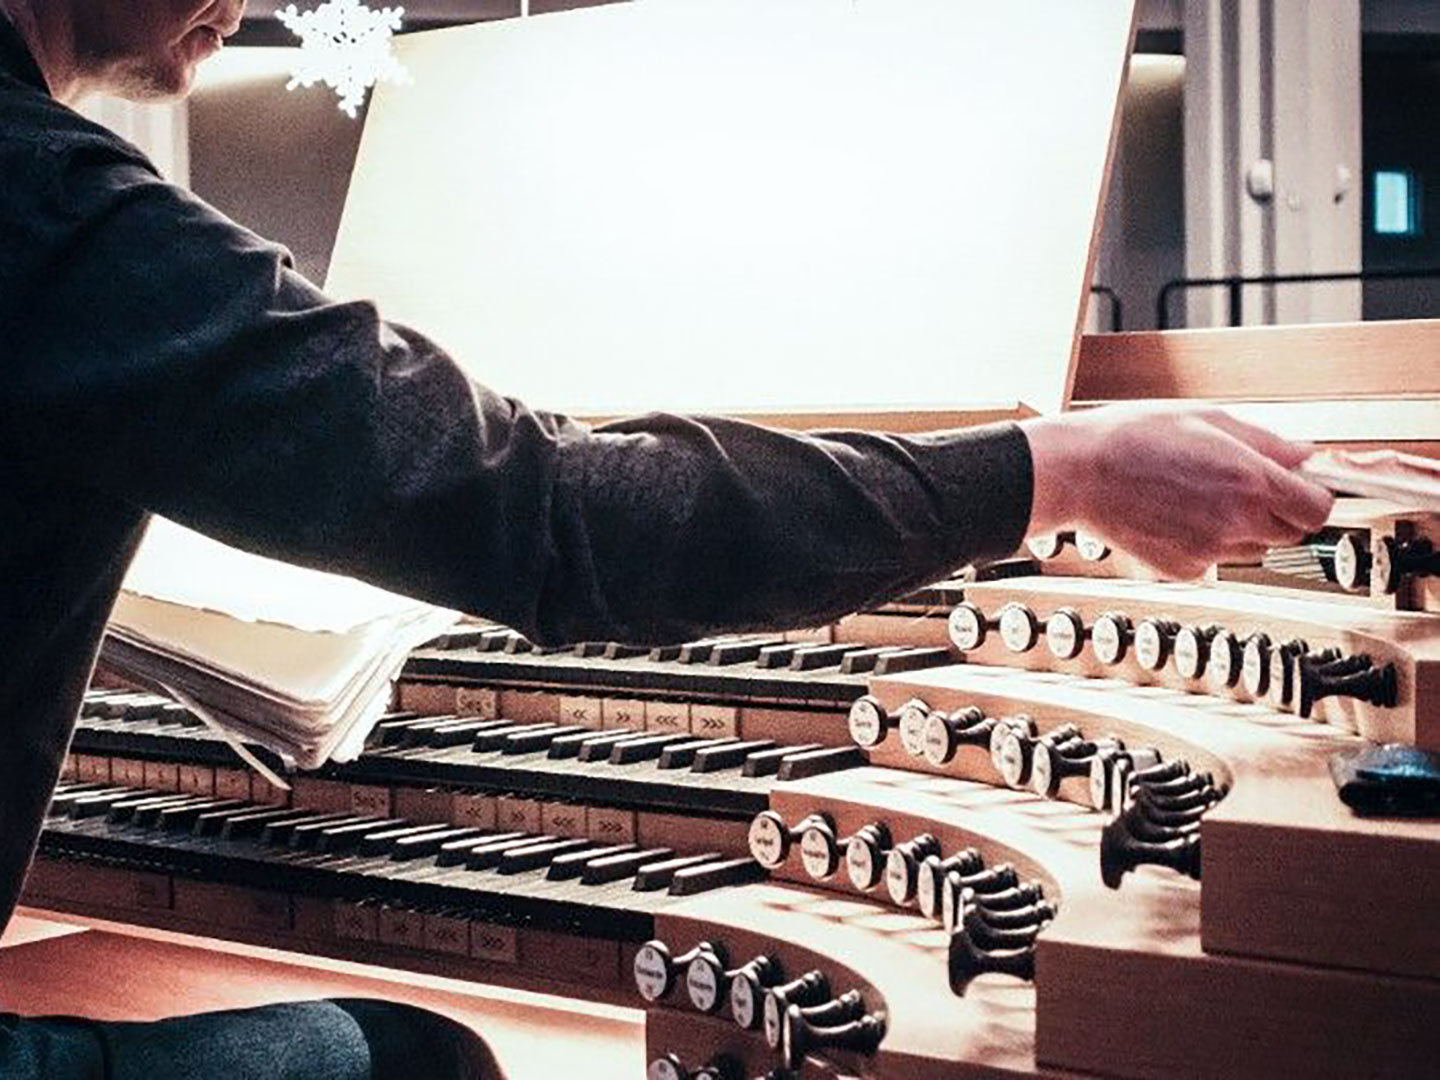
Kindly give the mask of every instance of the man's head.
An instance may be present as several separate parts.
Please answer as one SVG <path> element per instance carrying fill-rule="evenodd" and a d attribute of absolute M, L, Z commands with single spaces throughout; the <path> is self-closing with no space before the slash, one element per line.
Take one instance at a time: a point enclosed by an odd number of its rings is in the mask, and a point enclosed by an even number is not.
<path fill-rule="evenodd" d="M 38 34 L 37 57 L 56 96 L 73 97 L 92 92 L 103 92 L 137 101 L 181 96 L 189 90 L 197 64 L 220 50 L 223 38 L 238 29 L 246 0 L 0 0 L 0 6 L 14 13 L 23 30 Z"/>

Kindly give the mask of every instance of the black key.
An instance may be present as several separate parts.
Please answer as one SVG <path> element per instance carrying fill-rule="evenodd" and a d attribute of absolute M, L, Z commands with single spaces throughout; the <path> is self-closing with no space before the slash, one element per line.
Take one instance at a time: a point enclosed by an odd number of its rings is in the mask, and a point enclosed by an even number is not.
<path fill-rule="evenodd" d="M 618 739 L 630 737 L 634 732 L 627 728 L 617 728 L 599 732 L 592 729 L 588 729 L 558 736 L 548 745 L 548 757 L 555 759 L 566 759 L 579 756 L 584 746 L 593 741 L 603 743 L 607 748 L 604 756 L 608 757 L 608 745 Z"/>
<path fill-rule="evenodd" d="M 696 773 L 709 773 L 739 767 L 751 753 L 765 751 L 775 746 L 774 740 L 764 739 L 738 741 L 731 744 L 703 749 L 697 753 L 691 770 Z"/>
<path fill-rule="evenodd" d="M 135 822 L 137 813 L 158 805 L 168 806 L 176 803 L 194 798 L 196 796 L 173 793 L 139 793 L 133 798 L 123 799 L 111 804 L 106 816 L 108 822 L 119 824 Z"/>
<path fill-rule="evenodd" d="M 83 793 L 68 803 L 70 816 L 77 818 L 82 818 L 106 815 L 113 804 L 124 799 L 131 798 L 137 795 L 136 789 L 125 787 L 108 788 Z"/>
<path fill-rule="evenodd" d="M 204 727 L 204 721 L 187 707 L 178 703 L 167 703 L 157 714 L 154 718 L 157 723 L 163 726 L 170 727 L 191 728 Z"/>
<path fill-rule="evenodd" d="M 265 823 L 261 831 L 261 841 L 267 845 L 284 846 L 288 844 L 289 837 L 296 826 L 313 821 L 322 821 L 337 822 L 354 816 L 340 812 L 320 813 L 309 812 L 294 818 L 281 818 Z"/>
<path fill-rule="evenodd" d="M 195 803 L 174 806 L 160 811 L 158 823 L 160 828 L 169 831 L 182 830 L 190 831 L 200 814 L 206 811 L 240 807 L 246 805 L 245 800 L 233 799 L 208 799 Z"/>
<path fill-rule="evenodd" d="M 510 837 L 471 847 L 466 854 L 465 863 L 467 869 L 476 870 L 491 869 L 498 865 L 506 852 L 517 847 L 529 846 L 556 838 L 552 836 L 527 834 L 517 836 L 513 834 Z"/>
<path fill-rule="evenodd" d="M 251 803 L 243 803 L 238 806 L 202 812 L 196 819 L 192 827 L 192 833 L 196 836 L 220 836 L 225 824 L 234 818 L 255 813 L 263 808 Z"/>
<path fill-rule="evenodd" d="M 405 826 L 395 827 L 386 827 L 363 835 L 358 844 L 358 853 L 362 856 L 378 856 L 391 854 L 395 844 L 402 837 L 441 831 L 445 827 L 432 824 L 417 825 L 410 824 Z"/>
<path fill-rule="evenodd" d="M 408 732 L 414 729 L 430 729 L 462 718 L 452 714 L 442 716 L 422 717 L 414 716 L 402 719 L 382 720 L 373 731 L 370 738 L 371 744 L 385 747 L 396 746 L 402 743 Z"/>
<path fill-rule="evenodd" d="M 741 770 L 744 777 L 758 777 L 776 775 L 785 758 L 823 748 L 821 744 L 810 743 L 792 746 L 780 746 L 750 754 L 745 760 Z"/>
<path fill-rule="evenodd" d="M 912 648 L 889 654 L 880 658 L 873 669 L 873 674 L 877 676 L 900 673 L 954 663 L 954 659 L 947 648 Z"/>
<path fill-rule="evenodd" d="M 472 750 L 479 752 L 487 752 L 499 750 L 510 735 L 556 727 L 554 723 L 546 722 L 521 724 L 512 722 L 480 732 L 472 742 Z"/>
<path fill-rule="evenodd" d="M 593 658 L 605 656 L 609 643 L 603 642 L 580 642 L 573 647 L 574 655 L 580 658 Z"/>
<path fill-rule="evenodd" d="M 507 637 L 502 650 L 508 654 L 523 654 L 532 651 L 535 647 L 526 639 L 517 633 Z"/>
<path fill-rule="evenodd" d="M 485 652 L 495 652 L 504 651 L 512 637 L 517 636 L 514 631 L 503 628 L 495 628 L 482 635 L 474 647 L 476 651 Z"/>
<path fill-rule="evenodd" d="M 130 816 L 131 824 L 142 827 L 153 827 L 160 823 L 162 813 L 212 801 L 208 796 L 192 795 L 177 796 L 159 803 L 154 803 L 135 807 Z M 112 811 L 121 804 L 112 804 Z"/>
<path fill-rule="evenodd" d="M 259 835 L 268 824 L 289 818 L 300 818 L 308 816 L 309 812 L 288 807 L 271 807 L 227 818 L 220 827 L 219 834 L 221 838 L 226 840 L 239 839 Z"/>
<path fill-rule="evenodd" d="M 659 769 L 677 769 L 690 767 L 699 751 L 712 747 L 738 742 L 735 737 L 724 737 L 720 738 L 703 738 L 669 745 L 662 751 L 658 764 Z"/>
<path fill-rule="evenodd" d="M 594 848 L 595 842 L 587 838 L 554 838 L 546 841 L 511 849 L 503 854 L 496 870 L 500 875 L 511 875 L 538 869 L 549 864 L 557 856 L 569 852 Z"/>
<path fill-rule="evenodd" d="M 865 764 L 863 751 L 857 746 L 847 746 L 798 752 L 782 760 L 777 775 L 779 780 L 796 780 L 859 766 Z"/>
<path fill-rule="evenodd" d="M 411 732 L 402 745 L 423 745 L 435 748 L 445 748 L 472 744 L 474 739 L 479 733 L 497 728 L 507 724 L 503 719 L 475 719 L 456 721 L 426 730 Z"/>
<path fill-rule="evenodd" d="M 500 749 L 504 755 L 516 755 L 539 752 L 546 749 L 555 738 L 584 731 L 595 731 L 580 725 L 561 725 L 553 728 L 513 734 L 506 739 Z"/>
<path fill-rule="evenodd" d="M 784 640 L 779 638 L 745 640 L 716 644 L 711 652 L 708 663 L 714 666 L 727 666 L 742 663 L 748 663 L 757 660 L 762 650 L 768 647 L 785 644 Z"/>
<path fill-rule="evenodd" d="M 684 868 L 709 863 L 722 858 L 721 854 L 716 851 L 703 854 L 673 857 L 646 864 L 637 869 L 633 886 L 634 891 L 657 891 L 668 887 L 678 871 Z"/>
<path fill-rule="evenodd" d="M 133 797 L 155 797 L 155 792 L 139 792 L 135 790 L 100 782 L 90 782 L 68 786 L 63 792 L 58 787 L 52 796 L 49 806 L 49 815 L 56 816 L 70 813 L 74 802 L 84 796 L 116 791 L 123 792 Z"/>
<path fill-rule="evenodd" d="M 612 764 L 625 765 L 658 758 L 665 747 L 673 743 L 691 740 L 693 736 L 686 733 L 648 735 L 629 740 L 615 743 L 611 749 L 609 760 Z"/>
<path fill-rule="evenodd" d="M 353 814 L 334 823 L 320 821 L 298 825 L 292 830 L 288 839 L 288 846 L 293 850 L 316 850 L 319 836 L 327 829 L 348 826 L 357 826 L 364 829 L 373 829 L 381 826 L 387 821 L 375 815 Z"/>
<path fill-rule="evenodd" d="M 488 844 L 497 844 L 522 839 L 528 835 L 520 832 L 482 834 L 476 837 L 443 842 L 436 857 L 438 866 L 455 866 L 465 864 L 468 853 L 478 847 Z"/>
<path fill-rule="evenodd" d="M 647 647 L 622 644 L 613 642 L 608 644 L 604 653 L 604 658 L 613 660 L 618 659 L 626 659 L 648 655 L 651 650 Z"/>
<path fill-rule="evenodd" d="M 400 828 L 408 823 L 402 818 L 378 818 L 372 817 L 352 817 L 334 821 L 320 823 L 312 842 L 315 851 L 327 853 L 342 853 L 354 850 L 366 835 L 388 828 Z"/>
<path fill-rule="evenodd" d="M 676 644 L 653 647 L 647 654 L 648 659 L 655 661 L 673 661 L 678 659 L 684 646 Z"/>
<path fill-rule="evenodd" d="M 763 866 L 750 857 L 742 857 L 682 868 L 676 871 L 669 887 L 670 896 L 689 896 L 723 886 L 741 884 L 761 880 L 767 876 Z"/>
<path fill-rule="evenodd" d="M 628 853 L 597 857 L 585 863 L 581 878 L 582 884 L 591 885 L 607 884 L 634 875 L 641 867 L 671 859 L 675 853 L 671 848 L 652 848 Z"/>
<path fill-rule="evenodd" d="M 91 703 L 84 715 L 101 719 L 121 719 L 125 717 L 127 708 L 133 704 L 144 702 L 151 695 L 135 692 L 119 693 Z"/>
<path fill-rule="evenodd" d="M 173 704 L 168 699 L 149 694 L 139 695 L 125 701 L 119 706 L 121 710 L 119 714 L 120 718 L 128 722 L 134 722 L 158 717 L 169 706 Z"/>
<path fill-rule="evenodd" d="M 631 731 L 627 729 L 617 729 L 601 733 L 583 741 L 578 748 L 577 757 L 580 762 L 608 761 L 613 747 L 622 742 L 642 737 L 645 733 Z"/>
<path fill-rule="evenodd" d="M 396 842 L 391 853 L 392 860 L 403 861 L 429 857 L 438 854 L 444 844 L 455 841 L 487 835 L 485 830 L 475 826 L 446 828 L 440 832 L 403 837 Z"/>
<path fill-rule="evenodd" d="M 676 659 L 681 663 L 688 664 L 694 664 L 707 662 L 716 646 L 725 643 L 725 639 L 711 638 L 689 643 L 682 646 Z"/>
<path fill-rule="evenodd" d="M 440 650 L 449 651 L 474 648 L 488 635 L 494 632 L 494 627 L 457 627 L 428 643 L 424 647 Z"/>
<path fill-rule="evenodd" d="M 788 668 L 794 656 L 800 649 L 802 645 L 798 643 L 787 643 L 762 649 L 756 660 L 756 666 L 762 670 Z"/>
<path fill-rule="evenodd" d="M 558 856 L 551 861 L 547 869 L 547 880 L 564 880 L 582 877 L 585 867 L 593 860 L 610 856 L 635 852 L 639 849 L 637 844 L 627 843 L 569 852 Z"/>
<path fill-rule="evenodd" d="M 790 669 L 797 671 L 810 671 L 839 666 L 846 654 L 859 650 L 862 646 L 851 643 L 808 646 L 797 650 L 791 659 Z"/>
<path fill-rule="evenodd" d="M 841 674 L 862 674 L 872 671 L 879 659 L 887 654 L 903 650 L 894 646 L 882 646 L 860 649 L 846 655 L 841 662 Z"/>

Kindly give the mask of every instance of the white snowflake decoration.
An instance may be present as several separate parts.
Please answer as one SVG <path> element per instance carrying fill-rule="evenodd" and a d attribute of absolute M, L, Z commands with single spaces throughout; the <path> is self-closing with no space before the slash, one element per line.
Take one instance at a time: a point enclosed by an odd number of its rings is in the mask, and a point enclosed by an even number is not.
<path fill-rule="evenodd" d="M 393 52 L 393 34 L 399 30 L 404 13 L 403 7 L 371 10 L 358 0 L 327 0 L 316 9 L 300 13 L 292 3 L 275 15 L 286 28 L 301 38 L 301 50 L 287 90 L 324 82 L 340 96 L 340 109 L 354 119 L 368 89 L 380 80 L 398 84 L 410 81 L 408 73 Z"/>

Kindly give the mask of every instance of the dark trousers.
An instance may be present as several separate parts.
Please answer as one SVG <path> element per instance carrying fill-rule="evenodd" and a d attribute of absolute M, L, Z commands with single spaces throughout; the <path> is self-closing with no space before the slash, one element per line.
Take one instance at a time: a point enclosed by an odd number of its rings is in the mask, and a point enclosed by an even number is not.
<path fill-rule="evenodd" d="M 0 1077 L 4 1080 L 371 1080 L 371 1051 L 361 1028 L 351 1015 L 332 1002 L 316 1001 L 204 1014 L 148 1023 L 97 1022 L 74 1018 L 20 1018 L 0 1013 Z"/>

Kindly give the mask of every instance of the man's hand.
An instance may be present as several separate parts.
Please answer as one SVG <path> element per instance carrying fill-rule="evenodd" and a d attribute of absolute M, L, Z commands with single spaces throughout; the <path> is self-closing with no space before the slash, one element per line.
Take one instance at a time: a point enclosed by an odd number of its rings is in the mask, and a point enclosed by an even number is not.
<path fill-rule="evenodd" d="M 1030 530 L 1039 533 L 1082 527 L 1169 577 L 1192 580 L 1220 561 L 1258 561 L 1267 547 L 1293 544 L 1326 522 L 1334 497 L 1324 488 L 1292 471 L 1313 452 L 1211 407 L 1114 406 L 1022 423 L 1031 445 L 1035 480 Z"/>

